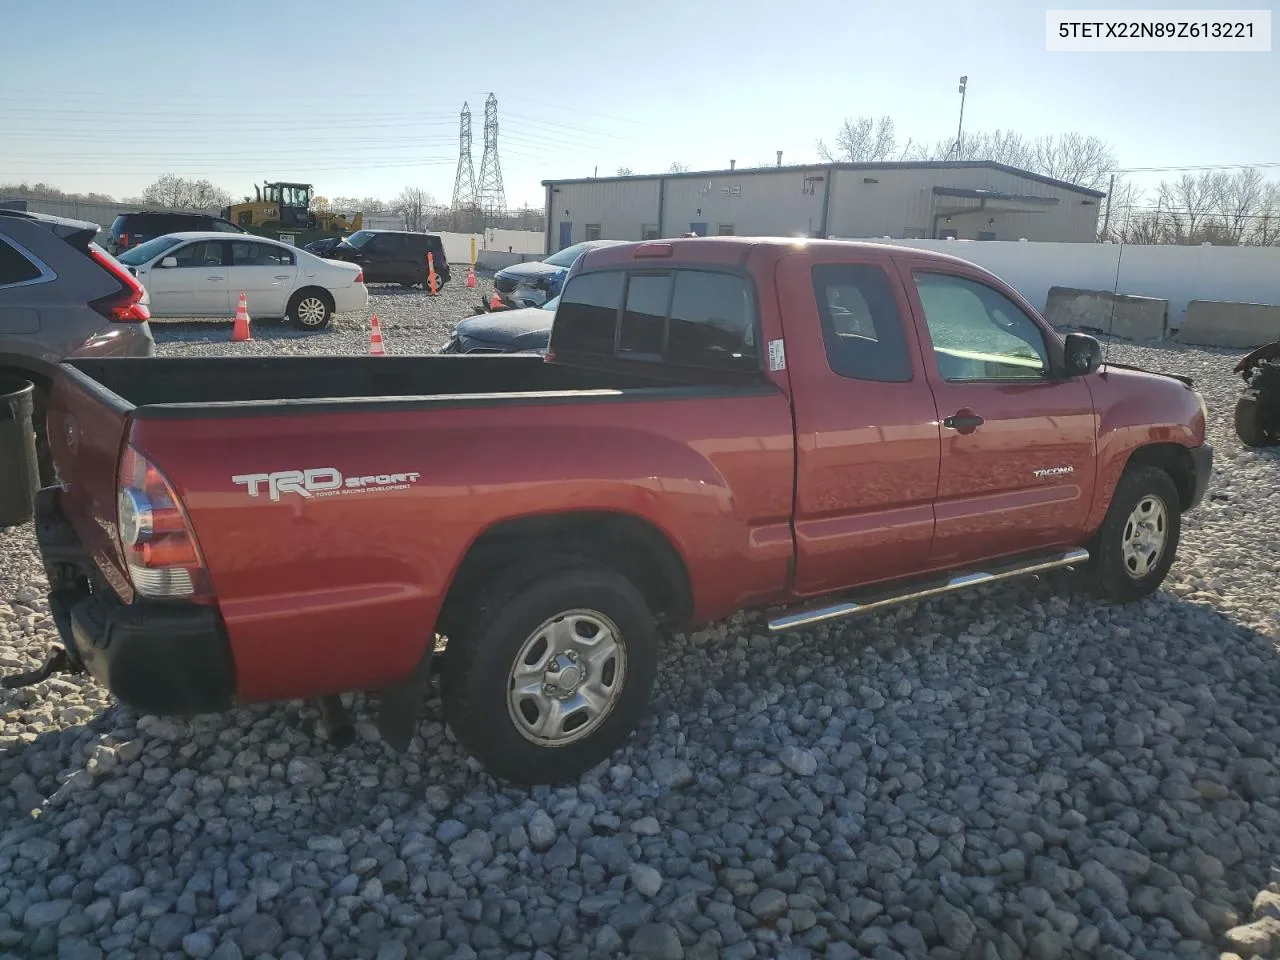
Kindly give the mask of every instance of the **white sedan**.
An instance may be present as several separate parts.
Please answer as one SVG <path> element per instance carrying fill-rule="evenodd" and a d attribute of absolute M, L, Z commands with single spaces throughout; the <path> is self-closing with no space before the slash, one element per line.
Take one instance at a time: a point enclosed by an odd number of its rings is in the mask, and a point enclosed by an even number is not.
<path fill-rule="evenodd" d="M 230 235 L 224 232 L 179 232 L 158 237 L 132 248 L 117 257 L 143 285 L 152 317 L 234 317 L 240 293 L 244 292 L 250 318 L 287 318 L 303 330 L 314 331 L 327 327 L 333 314 L 367 309 L 369 297 L 362 270 L 358 265 L 321 258 L 285 243 L 251 235 Z"/>

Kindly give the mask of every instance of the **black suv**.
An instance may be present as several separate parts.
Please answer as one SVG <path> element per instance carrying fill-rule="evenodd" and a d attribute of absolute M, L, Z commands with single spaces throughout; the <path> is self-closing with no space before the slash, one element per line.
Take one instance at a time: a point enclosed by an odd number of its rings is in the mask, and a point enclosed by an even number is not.
<path fill-rule="evenodd" d="M 105 246 L 110 253 L 117 255 L 148 240 L 172 233 L 194 231 L 223 231 L 243 234 L 248 232 L 226 219 L 208 214 L 187 213 L 160 211 L 141 212 L 121 214 L 115 218 L 105 239 Z"/>
<path fill-rule="evenodd" d="M 362 266 L 365 276 L 365 282 L 398 283 L 405 287 L 421 284 L 425 290 L 428 280 L 427 254 L 432 253 L 439 288 L 451 278 L 441 238 L 437 235 L 405 231 L 377 230 L 359 230 L 347 237 L 324 256 L 330 259 L 344 260 Z"/>

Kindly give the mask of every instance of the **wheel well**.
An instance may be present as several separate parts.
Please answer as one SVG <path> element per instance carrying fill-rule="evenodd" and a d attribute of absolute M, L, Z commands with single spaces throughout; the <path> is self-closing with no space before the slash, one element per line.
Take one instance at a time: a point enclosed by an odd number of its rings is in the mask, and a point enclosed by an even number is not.
<path fill-rule="evenodd" d="M 484 532 L 471 546 L 456 573 L 440 614 L 436 629 L 448 636 L 450 623 L 464 614 L 474 599 L 494 577 L 515 566 L 528 563 L 542 573 L 554 562 L 580 557 L 608 567 L 629 578 L 643 594 L 659 622 L 676 626 L 687 624 L 692 616 L 692 590 L 685 563 L 668 538 L 650 523 L 627 515 L 605 512 L 587 511 L 549 516 L 522 518 L 501 523 Z"/>
<path fill-rule="evenodd" d="M 1185 446 L 1175 443 L 1157 443 L 1141 447 L 1134 451 L 1129 458 L 1126 469 L 1147 465 L 1158 467 L 1166 472 L 1172 479 L 1179 493 L 1182 509 L 1188 509 L 1194 495 L 1195 480 L 1193 463 L 1189 452 Z"/>

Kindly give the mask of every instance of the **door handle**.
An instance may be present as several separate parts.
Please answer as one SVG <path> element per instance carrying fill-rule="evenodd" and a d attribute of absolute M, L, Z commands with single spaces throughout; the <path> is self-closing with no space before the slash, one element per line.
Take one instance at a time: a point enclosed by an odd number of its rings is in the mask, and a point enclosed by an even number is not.
<path fill-rule="evenodd" d="M 958 413 L 944 419 L 942 425 L 947 428 L 954 429 L 962 433 L 970 433 L 985 422 L 984 418 L 978 415 L 970 413 Z"/>
<path fill-rule="evenodd" d="M 287 280 L 291 278 L 287 275 L 278 275 L 273 278 L 276 280 Z"/>
<path fill-rule="evenodd" d="M 215 281 L 222 282 L 225 278 L 218 276 L 210 276 L 206 278 L 211 281 Z"/>

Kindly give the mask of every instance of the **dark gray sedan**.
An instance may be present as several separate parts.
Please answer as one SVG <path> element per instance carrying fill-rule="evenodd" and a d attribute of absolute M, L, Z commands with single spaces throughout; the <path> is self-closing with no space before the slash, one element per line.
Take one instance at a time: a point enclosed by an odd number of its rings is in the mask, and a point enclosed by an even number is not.
<path fill-rule="evenodd" d="M 559 301 L 558 295 L 540 306 L 479 314 L 463 320 L 456 325 L 448 342 L 440 349 L 440 353 L 529 353 L 546 354 L 556 307 Z"/>

